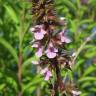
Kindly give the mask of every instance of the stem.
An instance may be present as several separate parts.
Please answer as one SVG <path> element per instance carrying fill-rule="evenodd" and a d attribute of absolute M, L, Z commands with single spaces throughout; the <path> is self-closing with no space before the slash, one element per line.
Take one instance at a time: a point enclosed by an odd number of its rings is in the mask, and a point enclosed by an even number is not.
<path fill-rule="evenodd" d="M 39 85 L 36 91 L 36 96 L 41 96 L 41 91 Z M 40 71 L 40 66 L 37 66 L 37 73 L 41 72 Z"/>
<path fill-rule="evenodd" d="M 20 29 L 19 34 L 19 50 L 18 63 L 18 78 L 20 89 L 18 93 L 18 96 L 22 96 L 22 65 L 23 61 L 22 50 L 22 46 L 24 35 L 24 24 L 25 20 L 24 22 L 25 18 L 25 10 L 23 5 L 21 12 L 20 10 L 20 27 L 19 31 Z M 23 4 L 24 2 L 24 0 L 21 0 L 20 3 Z"/>
<path fill-rule="evenodd" d="M 94 32 L 88 37 L 87 38 L 81 45 L 78 49 L 76 53 L 76 55 L 73 60 L 72 63 L 73 65 L 75 61 L 80 53 L 83 49 L 87 43 L 88 42 L 91 40 L 92 40 L 93 36 L 96 35 L 96 32 Z"/>
<path fill-rule="evenodd" d="M 61 94 L 64 90 L 64 86 L 60 72 L 60 69 L 59 68 L 57 59 L 55 59 L 51 61 L 55 68 L 56 76 L 56 81 L 54 85 L 54 94 L 55 92 L 54 96 L 57 96 L 60 90 Z"/>
<path fill-rule="evenodd" d="M 23 51 L 19 50 L 19 54 L 18 63 L 18 79 L 20 87 L 20 91 L 18 92 L 18 96 L 22 96 L 22 52 Z"/>

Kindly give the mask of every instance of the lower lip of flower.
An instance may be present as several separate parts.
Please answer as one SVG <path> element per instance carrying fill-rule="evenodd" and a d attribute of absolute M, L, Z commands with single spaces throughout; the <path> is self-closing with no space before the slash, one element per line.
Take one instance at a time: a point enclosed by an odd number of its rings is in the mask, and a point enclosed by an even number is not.
<path fill-rule="evenodd" d="M 33 34 L 35 35 L 34 36 L 36 40 L 40 40 L 43 39 L 44 35 L 44 34 L 37 32 Z"/>
<path fill-rule="evenodd" d="M 52 52 L 49 52 L 46 54 L 48 58 L 55 58 L 56 57 L 56 53 Z"/>

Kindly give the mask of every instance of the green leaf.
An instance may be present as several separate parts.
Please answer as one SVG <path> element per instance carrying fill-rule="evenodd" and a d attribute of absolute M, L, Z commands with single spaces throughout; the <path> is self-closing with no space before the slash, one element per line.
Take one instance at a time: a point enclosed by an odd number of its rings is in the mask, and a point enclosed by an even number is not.
<path fill-rule="evenodd" d="M 78 26 L 82 26 L 84 24 L 88 23 L 92 23 L 92 20 L 90 19 L 86 19 L 81 21 L 80 21 Z"/>
<path fill-rule="evenodd" d="M 4 3 L 4 7 L 5 7 L 7 13 L 15 23 L 18 23 L 19 21 L 16 13 L 12 7 L 13 6 L 5 5 Z"/>
<path fill-rule="evenodd" d="M 29 58 L 25 61 L 24 62 L 22 66 L 22 69 L 24 69 L 28 66 L 30 65 L 28 64 L 32 64 L 32 61 L 37 61 L 39 59 L 35 56 L 34 56 L 30 58 Z"/>
<path fill-rule="evenodd" d="M 3 84 L 0 84 L 0 91 L 4 89 L 3 88 L 7 85 Z"/>
<path fill-rule="evenodd" d="M 22 89 L 22 92 L 24 93 L 27 90 L 28 90 L 29 88 L 34 89 L 34 86 L 36 86 L 35 84 L 37 84 L 40 83 L 43 79 L 40 77 L 40 75 L 37 75 L 35 78 L 32 79 L 31 82 L 28 83 L 27 85 L 24 85 L 22 86 L 23 89 Z M 32 88 L 33 87 L 33 88 Z"/>
<path fill-rule="evenodd" d="M 78 60 L 79 61 L 75 64 L 74 69 L 74 70 L 78 70 L 83 63 L 84 65 L 84 61 L 85 60 L 82 59 Z"/>
<path fill-rule="evenodd" d="M 17 63 L 18 63 L 18 57 L 16 51 L 5 39 L 1 38 L 0 39 L 0 44 L 2 44 L 10 53 L 14 58 Z"/>
<path fill-rule="evenodd" d="M 91 65 L 91 66 L 87 68 L 83 75 L 84 76 L 88 75 L 95 71 L 96 71 L 96 66 Z"/>
<path fill-rule="evenodd" d="M 96 92 L 96 88 L 94 84 L 94 87 L 90 88 L 91 93 L 92 92 Z"/>
<path fill-rule="evenodd" d="M 90 82 L 85 82 L 80 86 L 83 88 L 90 86 L 92 83 Z"/>
<path fill-rule="evenodd" d="M 9 77 L 6 78 L 7 84 L 8 82 L 11 86 L 12 87 L 14 88 L 17 93 L 18 90 L 18 85 L 15 79 L 14 81 L 14 78 L 10 77 Z"/>
<path fill-rule="evenodd" d="M 79 84 L 80 82 L 89 81 L 94 81 L 95 82 L 96 81 L 96 77 L 82 77 L 78 80 Z"/>
<path fill-rule="evenodd" d="M 74 13 L 78 10 L 77 9 L 75 5 L 76 4 L 72 4 L 74 3 L 68 0 L 64 0 L 56 3 L 57 5 L 63 5 L 61 4 L 68 6 L 68 9 L 71 9 Z M 61 6 L 57 7 L 59 8 Z M 64 6 L 62 6 L 62 7 L 63 7 Z"/>
<path fill-rule="evenodd" d="M 81 93 L 81 95 L 79 96 L 88 96 L 90 94 L 86 92 L 87 93 Z"/>

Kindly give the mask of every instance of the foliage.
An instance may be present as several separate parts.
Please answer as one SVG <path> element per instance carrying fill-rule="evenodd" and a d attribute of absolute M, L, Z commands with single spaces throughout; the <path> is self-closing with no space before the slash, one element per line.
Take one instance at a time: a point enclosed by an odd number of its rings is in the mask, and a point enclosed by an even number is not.
<path fill-rule="evenodd" d="M 31 5 L 28 1 L 20 0 L 0 0 L 0 96 L 16 96 L 20 90 L 21 92 L 22 90 L 22 96 L 36 96 L 39 85 L 40 93 L 43 94 L 38 96 L 44 96 L 49 93 L 48 87 L 46 83 L 41 76 L 37 75 L 36 70 L 37 70 L 36 66 L 32 65 L 32 60 L 36 59 L 34 55 L 34 50 L 31 48 L 30 43 L 31 39 L 32 41 L 32 36 L 29 31 L 30 26 L 32 21 L 33 21 L 31 17 L 32 17 L 29 11 L 31 7 Z M 65 17 L 68 25 L 68 33 L 72 39 L 72 43 L 67 46 L 69 50 L 70 49 L 74 51 L 78 52 L 78 50 L 86 40 L 86 38 L 96 31 L 96 0 L 55 0 L 55 6 L 59 17 Z M 68 75 L 71 76 L 71 77 L 78 86 L 80 91 L 82 92 L 81 96 L 95 96 L 96 94 L 96 43 L 96 36 L 94 36 L 90 41 L 85 44 L 76 59 L 76 61 L 73 67 L 72 72 L 68 71 Z M 22 52 L 23 61 L 22 66 L 22 84 L 20 85 L 18 78 L 18 64 L 19 50 L 23 51 Z M 66 72 L 62 73 L 64 75 L 65 73 Z"/>

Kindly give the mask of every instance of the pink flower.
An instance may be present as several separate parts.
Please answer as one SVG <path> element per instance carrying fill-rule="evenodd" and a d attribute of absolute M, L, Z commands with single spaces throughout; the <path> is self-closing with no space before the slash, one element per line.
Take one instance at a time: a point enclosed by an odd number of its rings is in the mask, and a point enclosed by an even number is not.
<path fill-rule="evenodd" d="M 48 81 L 52 75 L 51 71 L 46 67 L 46 68 L 41 71 L 41 74 L 44 74 L 45 78 L 43 79 L 46 81 Z"/>
<path fill-rule="evenodd" d="M 36 25 L 35 27 L 30 29 L 32 32 L 35 32 L 33 33 L 36 40 L 42 40 L 43 39 L 45 34 L 46 34 L 46 32 L 43 28 L 43 25 Z"/>
<path fill-rule="evenodd" d="M 70 43 L 72 41 L 66 36 L 65 35 L 65 30 L 63 30 L 63 31 L 59 33 L 59 37 L 60 35 L 61 42 Z"/>
<path fill-rule="evenodd" d="M 48 71 L 48 67 L 44 68 L 40 73 L 41 74 L 43 74 L 47 72 Z"/>
<path fill-rule="evenodd" d="M 35 34 L 34 32 L 34 36 L 36 40 L 40 40 L 44 38 L 44 34 L 40 32 L 36 32 Z"/>
<path fill-rule="evenodd" d="M 35 55 L 40 58 L 42 56 L 43 52 L 43 48 L 40 43 L 41 42 L 36 42 L 31 46 L 34 48 L 36 48 L 36 52 Z"/>
<path fill-rule="evenodd" d="M 48 47 L 46 51 L 45 52 L 48 58 L 55 58 L 57 54 L 56 54 L 58 51 L 58 49 L 54 48 L 53 44 L 50 42 Z"/>
<path fill-rule="evenodd" d="M 35 54 L 36 56 L 40 58 L 41 57 L 43 53 L 43 49 L 41 48 L 42 47 L 38 48 Z"/>
<path fill-rule="evenodd" d="M 46 73 L 44 80 L 47 81 L 49 80 L 52 75 L 51 71 L 48 70 Z"/>

